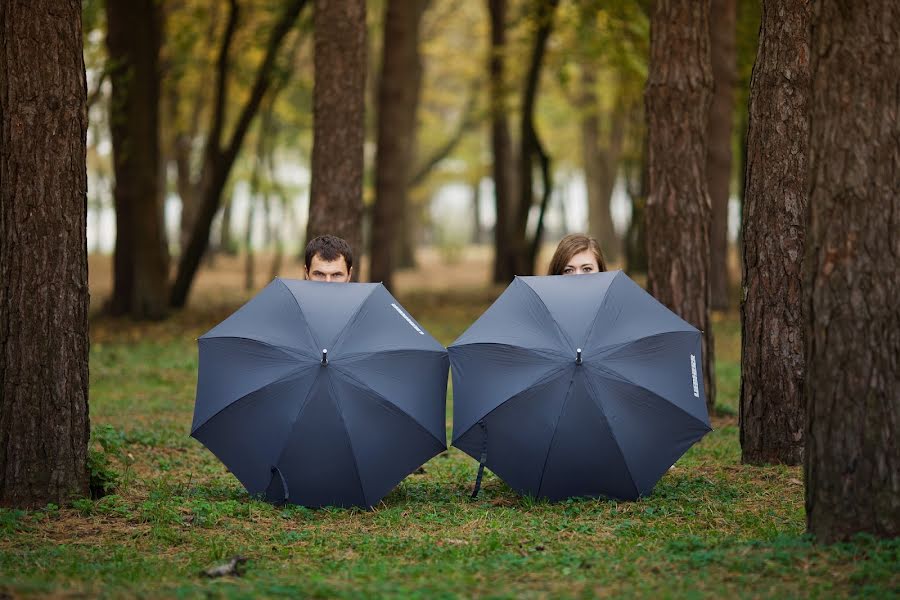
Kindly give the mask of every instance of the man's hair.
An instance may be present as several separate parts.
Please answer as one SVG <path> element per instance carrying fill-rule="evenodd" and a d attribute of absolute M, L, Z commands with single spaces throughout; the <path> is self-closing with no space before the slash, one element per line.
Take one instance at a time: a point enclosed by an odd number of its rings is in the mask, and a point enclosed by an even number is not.
<path fill-rule="evenodd" d="M 551 260 L 548 272 L 549 275 L 561 275 L 566 266 L 571 258 L 582 251 L 589 250 L 593 253 L 597 261 L 598 267 L 601 272 L 606 271 L 607 267 L 601 250 L 599 244 L 596 239 L 582 234 L 571 234 L 564 237 L 560 242 Z"/>
<path fill-rule="evenodd" d="M 324 260 L 329 262 L 336 260 L 342 255 L 345 260 L 348 271 L 353 267 L 353 253 L 349 244 L 342 238 L 329 234 L 316 237 L 307 244 L 305 252 L 305 263 L 307 271 L 310 268 L 312 259 L 318 254 Z"/>

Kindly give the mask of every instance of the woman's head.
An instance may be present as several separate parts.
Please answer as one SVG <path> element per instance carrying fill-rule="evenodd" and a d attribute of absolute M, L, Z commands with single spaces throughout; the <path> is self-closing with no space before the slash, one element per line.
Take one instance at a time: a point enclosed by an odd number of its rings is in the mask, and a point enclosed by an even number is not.
<path fill-rule="evenodd" d="M 599 244 L 594 238 L 581 234 L 571 234 L 564 237 L 559 243 L 550 263 L 548 274 L 553 275 L 582 274 L 606 271 L 606 265 Z"/>

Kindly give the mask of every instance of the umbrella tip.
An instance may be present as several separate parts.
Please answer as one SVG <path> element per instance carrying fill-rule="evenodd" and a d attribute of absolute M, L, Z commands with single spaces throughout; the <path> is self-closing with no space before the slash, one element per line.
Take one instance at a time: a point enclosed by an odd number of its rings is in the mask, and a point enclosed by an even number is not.
<path fill-rule="evenodd" d="M 322 355 L 321 364 L 324 366 L 328 364 L 327 353 L 327 349 L 323 349 L 322 351 Z"/>
<path fill-rule="evenodd" d="M 577 351 L 576 365 L 581 365 L 583 361 L 582 360 L 582 350 L 581 348 L 577 348 L 576 353 Z"/>

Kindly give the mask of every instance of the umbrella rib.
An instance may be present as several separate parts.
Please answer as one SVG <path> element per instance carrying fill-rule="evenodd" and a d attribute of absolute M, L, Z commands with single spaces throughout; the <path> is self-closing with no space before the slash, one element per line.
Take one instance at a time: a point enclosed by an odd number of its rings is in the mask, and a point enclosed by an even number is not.
<path fill-rule="evenodd" d="M 513 349 L 525 352 L 536 354 L 542 358 L 562 358 L 568 360 L 570 359 L 570 355 L 551 348 L 532 348 L 499 342 L 491 342 L 484 341 L 480 342 L 472 342 L 460 344 L 453 344 L 451 348 L 459 348 L 475 346 L 493 346 Z"/>
<path fill-rule="evenodd" d="M 328 384 L 332 400 L 333 400 L 345 432 L 351 455 L 353 458 L 354 467 L 363 501 L 366 506 L 372 506 L 368 501 L 365 488 L 361 480 L 358 458 L 354 449 L 350 433 L 343 415 L 342 405 L 338 399 L 338 395 L 329 376 Z"/>
<path fill-rule="evenodd" d="M 297 306 L 298 311 L 307 330 L 311 338 L 315 343 L 316 349 L 321 348 L 319 341 L 306 319 L 306 317 L 298 300 L 284 281 L 280 278 L 276 278 L 282 285 Z"/>
<path fill-rule="evenodd" d="M 270 386 L 286 381 L 303 370 L 310 367 L 310 365 L 301 365 L 285 374 L 281 377 L 265 384 L 255 389 L 248 392 L 237 398 L 211 415 L 199 425 L 192 429 L 191 436 L 193 435 L 205 426 L 217 416 L 226 410 L 249 397 L 250 395 L 255 394 L 265 389 Z"/>
<path fill-rule="evenodd" d="M 644 340 L 648 340 L 659 336 L 683 333 L 688 334 L 695 334 L 700 333 L 695 329 L 685 329 L 683 330 L 674 330 L 658 332 L 652 334 L 634 338 L 596 348 L 596 352 L 614 352 L 633 344 Z"/>
<path fill-rule="evenodd" d="M 629 378 L 612 369 L 605 365 L 592 365 L 590 366 L 607 375 L 612 375 L 621 382 L 643 390 L 675 408 L 703 426 L 708 431 L 712 431 L 711 427 L 678 405 L 656 392 L 648 388 L 633 381 Z"/>
<path fill-rule="evenodd" d="M 302 350 L 279 346 L 256 338 L 252 338 L 244 336 L 228 335 L 221 336 L 203 337 L 198 340 L 198 342 L 208 340 L 224 340 L 228 339 L 243 340 L 258 343 L 261 345 L 275 349 L 292 358 L 304 357 L 311 358 L 318 360 L 316 356 L 302 352 Z"/>
<path fill-rule="evenodd" d="M 564 411 L 568 403 L 572 393 L 574 379 L 570 379 L 565 398 L 557 416 L 551 440 L 546 453 L 544 463 L 542 467 L 540 480 L 538 485 L 537 496 L 540 497 L 543 483 L 543 481 L 550 455 L 551 454 L 558 430 L 559 422 Z"/>
<path fill-rule="evenodd" d="M 520 281 L 523 286 L 538 300 L 538 302 L 543 308 L 550 320 L 555 326 L 557 331 L 561 336 L 561 341 L 568 341 L 569 344 L 574 346 L 575 344 L 563 330 L 554 317 L 552 313 L 538 293 L 529 285 L 519 278 L 517 276 L 516 281 Z"/>
<path fill-rule="evenodd" d="M 437 354 L 446 354 L 446 348 L 437 349 L 403 348 L 393 348 L 389 350 L 382 350 L 378 351 L 378 354 L 388 354 L 408 352 L 425 352 Z M 347 354 L 344 354 L 339 358 L 344 362 L 363 356 L 367 356 L 373 353 L 370 351 L 361 351 Z"/>
<path fill-rule="evenodd" d="M 600 304 L 584 339 L 583 344 L 586 345 L 592 334 L 601 313 L 608 299 L 611 295 L 612 289 L 613 287 L 623 274 L 623 271 L 619 270 L 613 277 Z"/>
<path fill-rule="evenodd" d="M 371 386 L 353 376 L 350 372 L 345 369 L 335 365 L 335 369 L 343 374 L 359 387 L 371 393 L 385 402 L 394 408 L 411 421 L 420 429 L 439 442 L 444 448 L 447 444 L 436 437 L 436 436 L 411 415 L 395 404 L 382 394 L 373 389 Z"/>
<path fill-rule="evenodd" d="M 360 303 L 352 315 L 347 321 L 336 337 L 334 343 L 332 344 L 333 348 L 338 348 L 343 341 L 349 331 L 355 323 L 360 313 L 371 298 L 375 290 L 378 289 L 378 285 L 373 285 L 364 299 Z"/>
<path fill-rule="evenodd" d="M 585 376 L 585 382 L 589 391 L 589 395 L 603 416 L 604 420 L 607 424 L 607 428 L 614 443 L 619 452 L 635 491 L 636 498 L 641 495 L 636 482 L 633 476 L 631 467 L 622 449 L 618 439 L 602 406 L 598 399 L 598 395 L 589 378 Z"/>
<path fill-rule="evenodd" d="M 468 433 L 471 429 L 477 425 L 478 420 L 482 420 L 487 418 L 494 412 L 507 403 L 515 399 L 531 389 L 538 386 L 545 384 L 566 370 L 567 365 L 561 365 L 556 368 L 551 370 L 544 376 L 509 397 L 505 399 L 492 409 L 483 415 L 464 431 L 457 436 L 454 430 L 453 442 L 458 440 Z"/>

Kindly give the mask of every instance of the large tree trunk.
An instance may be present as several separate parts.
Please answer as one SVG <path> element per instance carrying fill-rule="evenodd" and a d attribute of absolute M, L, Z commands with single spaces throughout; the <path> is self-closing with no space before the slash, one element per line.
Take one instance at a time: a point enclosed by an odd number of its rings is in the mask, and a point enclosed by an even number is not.
<path fill-rule="evenodd" d="M 583 166 L 588 200 L 588 233 L 598 240 L 607 262 L 619 261 L 621 254 L 621 241 L 614 228 L 610 208 L 610 203 L 618 169 L 618 163 L 624 137 L 624 114 L 618 107 L 611 115 L 607 144 L 600 145 L 600 136 L 599 103 L 596 92 L 596 74 L 593 66 L 584 61 L 581 66 L 580 122 Z"/>
<path fill-rule="evenodd" d="M 645 95 L 648 130 L 650 191 L 646 209 L 648 249 L 648 288 L 654 297 L 703 332 L 703 372 L 708 408 L 712 411 L 715 406 L 713 339 L 709 313 L 709 235 L 710 205 L 705 174 L 707 116 L 712 84 L 708 31 L 709 1 L 673 0 L 657 3 L 651 21 L 651 43 L 648 79 Z"/>
<path fill-rule="evenodd" d="M 314 138 L 312 154 L 312 174 L 307 240 L 323 234 L 333 234 L 345 239 L 357 255 L 362 252 L 362 196 L 366 61 L 366 8 L 364 0 L 350 0 L 343 2 L 316 0 L 314 18 L 315 54 L 314 115 Z M 359 277 L 357 267 L 354 277 Z"/>
<path fill-rule="evenodd" d="M 712 211 L 712 218 L 710 230 L 710 273 L 711 307 L 720 311 L 729 307 L 728 232 L 728 209 L 732 164 L 732 140 L 734 107 L 734 93 L 737 68 L 736 37 L 736 0 L 712 0 L 709 26 L 712 70 L 714 85 L 708 120 L 708 146 L 706 160 L 707 178 Z"/>
<path fill-rule="evenodd" d="M 276 58 L 285 37 L 292 28 L 307 0 L 292 0 L 285 6 L 284 11 L 270 32 L 263 61 L 257 71 L 248 99 L 242 108 L 233 131 L 227 143 L 222 146 L 222 131 L 224 126 L 227 91 L 228 58 L 230 46 L 237 26 L 238 8 L 236 0 L 230 0 L 230 11 L 216 65 L 216 88 L 210 128 L 206 145 L 202 170 L 197 188 L 199 202 L 187 244 L 182 250 L 175 280 L 172 286 L 170 304 L 174 307 L 183 307 L 187 300 L 192 283 L 208 246 L 211 226 L 220 206 L 222 194 L 247 132 L 270 86 Z"/>
<path fill-rule="evenodd" d="M 764 0 L 758 54 L 751 81 L 746 196 L 743 205 L 743 252 L 744 274 L 741 311 L 742 333 L 740 415 L 742 461 L 750 464 L 781 463 L 796 465 L 802 463 L 805 416 L 802 299 L 802 264 L 807 212 L 807 172 L 809 125 L 809 45 L 810 3 L 790 0 Z"/>
<path fill-rule="evenodd" d="M 836 0 L 821 0 L 814 5 L 812 36 L 809 223 L 805 269 L 808 310 L 806 317 L 807 399 L 806 510 L 809 531 L 820 541 L 846 540 L 859 531 L 887 538 L 900 535 L 900 344 L 900 268 L 897 261 L 900 256 L 900 93 L 900 5 L 894 0 L 869 0 L 853 3 L 852 10 Z"/>
<path fill-rule="evenodd" d="M 81 2 L 73 0 L 48 0 L 40 2 L 0 2 L 0 160 L 0 441 L 0 506 L 39 507 L 51 503 L 62 505 L 74 497 L 88 495 L 87 455 L 89 432 L 88 407 L 88 310 L 86 216 L 87 177 L 86 172 L 86 81 L 82 50 Z"/>
<path fill-rule="evenodd" d="M 373 213 L 370 261 L 370 281 L 381 281 L 389 290 L 392 286 L 392 275 L 397 263 L 398 236 L 402 234 L 400 229 L 402 214 L 408 211 L 407 189 L 410 179 L 415 142 L 416 120 L 421 85 L 422 67 L 419 52 L 419 31 L 421 19 L 429 0 L 388 0 L 385 12 L 382 61 L 378 92 L 378 125 L 375 176 L 375 198 Z"/>
<path fill-rule="evenodd" d="M 164 317 L 167 311 L 168 258 L 165 249 L 165 234 L 163 230 L 160 182 L 160 123 L 159 119 L 161 19 L 158 3 L 153 0 L 106 0 L 107 35 L 112 93 L 110 105 L 110 124 L 115 172 L 116 242 L 114 257 L 114 289 L 107 309 L 113 314 L 127 314 L 137 319 L 156 319 Z"/>
<path fill-rule="evenodd" d="M 508 284 L 516 274 L 510 256 L 510 234 L 512 225 L 513 189 L 513 148 L 507 119 L 509 104 L 506 89 L 505 59 L 506 45 L 506 0 L 488 0 L 490 20 L 491 40 L 489 60 L 490 89 L 491 141 L 493 161 L 492 165 L 496 213 L 494 236 L 494 257 L 493 280 L 496 283 Z"/>

